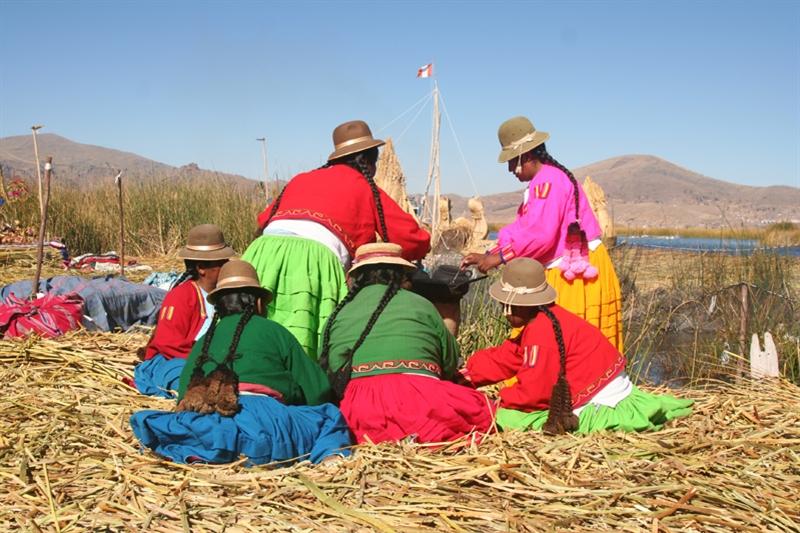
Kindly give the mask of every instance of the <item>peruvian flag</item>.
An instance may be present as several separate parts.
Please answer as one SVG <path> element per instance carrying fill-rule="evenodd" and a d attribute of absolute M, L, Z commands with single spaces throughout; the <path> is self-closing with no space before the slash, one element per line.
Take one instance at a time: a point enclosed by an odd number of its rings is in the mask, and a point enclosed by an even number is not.
<path fill-rule="evenodd" d="M 428 78 L 432 76 L 432 69 L 433 65 L 431 64 L 428 64 L 424 65 L 418 69 L 417 77 L 420 78 Z"/>

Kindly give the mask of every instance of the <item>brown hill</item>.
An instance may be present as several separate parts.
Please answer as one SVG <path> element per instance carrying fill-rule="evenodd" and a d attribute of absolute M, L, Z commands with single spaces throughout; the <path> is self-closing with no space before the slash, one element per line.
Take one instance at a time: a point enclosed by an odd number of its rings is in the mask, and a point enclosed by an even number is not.
<path fill-rule="evenodd" d="M 800 188 L 785 186 L 756 187 L 736 184 L 704 176 L 654 156 L 646 155 L 627 155 L 606 160 L 575 169 L 573 173 L 582 182 L 588 174 L 603 187 L 615 222 L 619 225 L 642 227 L 693 227 L 750 226 L 767 224 L 775 221 L 800 219 Z M 517 208 L 522 198 L 522 189 L 512 192 L 482 197 L 489 222 L 504 223 L 513 220 Z M 451 195 L 455 216 L 466 211 L 466 198 Z"/>
<path fill-rule="evenodd" d="M 617 224 L 637 227 L 754 226 L 784 220 L 800 221 L 800 188 L 784 186 L 756 187 L 735 184 L 704 176 L 654 156 L 646 155 L 627 155 L 598 162 L 573 170 L 581 183 L 588 174 L 604 188 L 609 204 L 609 208 Z M 52 154 L 59 180 L 80 186 L 91 186 L 114 177 L 113 169 L 125 169 L 125 175 L 131 178 L 160 178 L 221 179 L 249 189 L 258 186 L 258 182 L 236 175 L 205 170 L 192 163 L 179 167 L 174 167 L 127 152 L 74 142 L 58 135 L 48 133 L 39 136 L 40 156 L 42 160 Z M 31 135 L 0 138 L 0 162 L 8 179 L 14 176 L 31 177 L 35 175 Z M 523 194 L 520 190 L 482 197 L 488 221 L 496 223 L 512 221 Z M 448 194 L 452 201 L 454 216 L 467 216 L 466 198 Z"/>
<path fill-rule="evenodd" d="M 80 186 L 92 186 L 115 176 L 113 169 L 123 169 L 128 178 L 183 178 L 200 179 L 212 177 L 247 187 L 257 186 L 257 182 L 238 175 L 229 174 L 201 169 L 194 162 L 180 167 L 175 167 L 148 159 L 132 153 L 86 144 L 78 143 L 52 133 L 38 135 L 39 154 L 42 165 L 48 156 L 53 156 L 55 169 L 60 181 Z M 3 167 L 6 177 L 16 176 L 30 178 L 35 176 L 33 141 L 30 135 L 0 138 L 0 163 Z"/>

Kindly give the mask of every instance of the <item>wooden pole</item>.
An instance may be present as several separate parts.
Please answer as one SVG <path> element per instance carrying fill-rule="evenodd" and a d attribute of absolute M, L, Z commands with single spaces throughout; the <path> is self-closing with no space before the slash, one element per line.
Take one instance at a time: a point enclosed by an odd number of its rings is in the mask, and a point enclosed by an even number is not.
<path fill-rule="evenodd" d="M 39 236 L 37 246 L 37 259 L 35 275 L 31 292 L 31 300 L 36 299 L 43 263 L 43 251 L 47 219 L 47 214 L 50 196 L 50 188 L 52 169 L 52 156 L 50 156 L 45 166 L 45 190 L 43 199 L 40 190 L 40 202 L 42 209 L 40 220 Z"/>
<path fill-rule="evenodd" d="M 115 178 L 115 182 L 118 188 L 119 215 L 120 219 L 120 232 L 119 236 L 120 246 L 120 275 L 124 277 L 125 257 L 125 249 L 124 226 L 123 188 L 122 177 L 122 171 L 119 171 Z"/>
<path fill-rule="evenodd" d="M 270 202 L 270 195 L 268 187 L 268 169 L 266 147 L 266 137 L 262 138 L 259 138 L 256 140 L 262 143 L 262 155 L 264 171 L 264 178 L 263 185 L 264 183 L 265 198 L 268 205 Z"/>
<path fill-rule="evenodd" d="M 41 170 L 38 147 L 37 131 L 43 127 L 42 125 L 35 125 L 31 127 L 33 139 L 34 150 L 36 170 L 37 174 L 40 214 L 41 218 L 44 209 L 43 202 L 43 190 Z"/>
<path fill-rule="evenodd" d="M 748 285 L 745 283 L 741 283 L 740 288 L 741 307 L 740 310 L 740 330 L 739 332 L 740 358 L 737 364 L 737 379 L 742 379 L 744 372 L 744 361 L 745 353 L 750 353 L 745 351 L 746 347 L 748 324 L 748 298 L 749 294 Z"/>

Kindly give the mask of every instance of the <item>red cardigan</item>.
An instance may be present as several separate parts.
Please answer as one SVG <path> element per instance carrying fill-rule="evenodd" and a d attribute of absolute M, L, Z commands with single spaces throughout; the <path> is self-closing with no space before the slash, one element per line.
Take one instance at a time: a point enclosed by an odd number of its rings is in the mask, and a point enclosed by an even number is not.
<path fill-rule="evenodd" d="M 352 258 L 359 246 L 376 241 L 376 233 L 380 234 L 380 222 L 370 186 L 362 174 L 346 165 L 335 165 L 295 176 L 287 185 L 283 194 L 278 211 L 272 220 L 290 219 L 309 220 L 322 224 L 336 235 L 347 248 Z M 404 211 L 383 190 L 379 190 L 389 241 L 401 245 L 406 260 L 421 260 L 430 250 L 430 234 L 422 229 L 413 217 Z M 259 228 L 263 231 L 274 201 L 258 217 Z"/>
<path fill-rule="evenodd" d="M 186 281 L 168 292 L 163 302 L 153 336 L 146 347 L 145 360 L 151 359 L 159 353 L 168 359 L 177 358 L 186 358 L 190 352 L 194 344 L 196 336 L 206 319 L 206 312 L 202 294 L 198 285 L 193 281 Z"/>
<path fill-rule="evenodd" d="M 516 383 L 500 390 L 500 406 L 528 412 L 548 409 L 553 386 L 557 380 L 559 369 L 559 352 L 553 328 L 549 318 L 541 312 L 525 326 L 521 335 L 513 340 L 506 340 L 500 345 L 475 352 L 468 360 L 465 375 L 477 387 L 516 377 Z M 625 368 L 625 358 L 606 338 L 599 329 L 554 303 L 550 308 L 560 322 L 566 348 L 566 376 L 569 384 L 574 409 L 584 405 L 617 376 Z"/>

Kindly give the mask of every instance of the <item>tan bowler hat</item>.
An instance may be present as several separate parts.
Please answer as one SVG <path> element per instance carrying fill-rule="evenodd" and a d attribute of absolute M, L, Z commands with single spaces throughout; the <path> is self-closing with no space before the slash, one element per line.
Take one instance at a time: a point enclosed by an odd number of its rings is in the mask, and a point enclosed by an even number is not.
<path fill-rule="evenodd" d="M 217 298 L 226 292 L 236 289 L 250 289 L 256 292 L 268 302 L 272 301 L 272 293 L 261 286 L 257 273 L 253 266 L 248 262 L 238 259 L 232 259 L 223 265 L 220 271 L 216 288 L 208 294 L 207 299 L 209 303 L 214 304 Z"/>
<path fill-rule="evenodd" d="M 490 286 L 489 292 L 491 297 L 504 304 L 519 306 L 534 306 L 550 304 L 555 301 L 557 294 L 554 288 L 547 283 L 544 267 L 539 262 L 529 258 L 516 258 L 508 262 L 502 272 L 501 278 Z"/>
<path fill-rule="evenodd" d="M 402 258 L 402 247 L 394 243 L 371 243 L 360 246 L 356 251 L 356 255 L 351 268 L 348 273 L 352 274 L 356 270 L 364 266 L 378 264 L 400 265 L 409 269 L 416 269 L 417 267 L 412 263 Z"/>
<path fill-rule="evenodd" d="M 179 250 L 178 257 L 184 259 L 202 261 L 215 261 L 229 258 L 235 255 L 234 250 L 226 244 L 223 233 L 218 226 L 211 224 L 203 224 L 189 229 L 187 240 L 187 245 Z"/>
<path fill-rule="evenodd" d="M 501 146 L 501 152 L 498 158 L 498 163 L 504 163 L 535 148 L 545 142 L 549 137 L 549 133 L 536 130 L 532 122 L 527 118 L 523 116 L 517 116 L 502 123 L 498 131 L 498 136 Z"/>
<path fill-rule="evenodd" d="M 344 123 L 336 127 L 333 132 L 334 152 L 329 155 L 328 161 L 330 161 L 375 147 L 381 146 L 386 143 L 382 140 L 373 138 L 370 128 L 364 121 L 358 120 Z"/>

